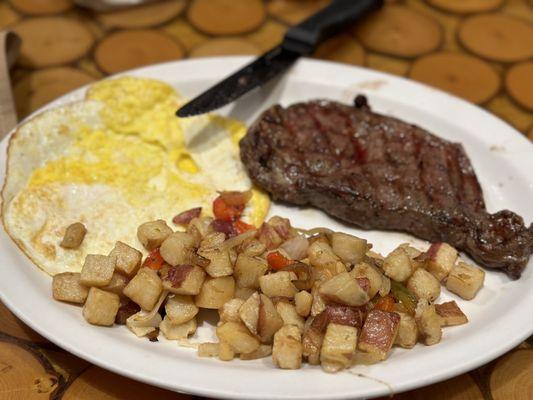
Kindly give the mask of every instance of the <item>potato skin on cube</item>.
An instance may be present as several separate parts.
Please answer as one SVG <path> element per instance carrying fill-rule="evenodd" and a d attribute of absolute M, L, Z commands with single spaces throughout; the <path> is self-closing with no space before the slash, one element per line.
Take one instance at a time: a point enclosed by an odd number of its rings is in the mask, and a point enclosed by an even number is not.
<path fill-rule="evenodd" d="M 378 310 L 374 309 L 369 312 L 362 328 L 358 348 L 363 351 L 376 354 L 377 357 L 382 360 L 386 359 L 391 348 L 395 340 L 399 327 L 400 321 L 400 317 L 397 313 Z"/>
<path fill-rule="evenodd" d="M 195 244 L 195 240 L 193 236 L 184 232 L 173 232 L 161 243 L 160 250 L 161 256 L 165 262 L 172 266 L 174 266 L 188 263 L 190 259 L 190 253 Z"/>
<path fill-rule="evenodd" d="M 109 284 L 112 278 L 115 266 L 114 265 L 113 259 L 108 256 L 90 254 L 86 256 L 80 277 L 80 283 L 86 286 L 90 286 L 101 287 Z"/>
<path fill-rule="evenodd" d="M 326 300 L 345 305 L 354 306 L 359 306 L 368 302 L 370 298 L 367 293 L 359 284 L 355 278 L 352 278 L 348 272 L 344 272 L 334 276 L 321 284 L 319 290 L 320 295 Z"/>
<path fill-rule="evenodd" d="M 418 330 L 415 318 L 408 314 L 399 312 L 398 315 L 400 315 L 400 320 L 398 332 L 394 343 L 404 348 L 410 348 L 414 347 L 417 342 L 418 336 Z"/>
<path fill-rule="evenodd" d="M 389 254 L 385 259 L 383 263 L 383 270 L 386 276 L 398 282 L 404 282 L 410 277 L 413 272 L 413 268 L 411 259 L 405 249 L 401 247 L 398 247 Z"/>
<path fill-rule="evenodd" d="M 235 289 L 235 282 L 233 276 L 226 276 L 224 277 L 215 278 L 207 277 L 205 280 L 200 290 L 199 294 L 195 296 L 195 303 L 198 307 L 212 309 L 220 309 L 226 302 L 234 297 Z"/>
<path fill-rule="evenodd" d="M 362 261 L 366 253 L 369 248 L 366 240 L 345 233 L 337 232 L 331 233 L 331 246 L 334 253 L 344 262 L 352 264 L 356 264 Z"/>
<path fill-rule="evenodd" d="M 282 271 L 273 273 L 259 277 L 259 284 L 262 292 L 266 295 L 270 297 L 282 297 L 293 298 L 298 291 L 292 282 L 292 279 L 294 274 L 288 271 Z"/>
<path fill-rule="evenodd" d="M 160 246 L 163 242 L 169 235 L 173 233 L 172 229 L 168 226 L 164 220 L 157 220 L 144 223 L 138 227 L 137 232 L 137 236 L 139 240 L 147 250 L 151 251 Z"/>
<path fill-rule="evenodd" d="M 312 295 L 308 292 L 303 290 L 296 294 L 294 298 L 296 311 L 299 315 L 305 318 L 310 314 L 313 299 Z"/>
<path fill-rule="evenodd" d="M 362 262 L 355 265 L 353 269 L 349 273 L 351 277 L 356 278 L 367 278 L 370 284 L 370 288 L 368 292 L 368 297 L 372 298 L 379 292 L 383 285 L 384 276 L 374 267 L 364 262 Z"/>
<path fill-rule="evenodd" d="M 79 248 L 83 241 L 87 232 L 86 228 L 81 222 L 77 222 L 68 226 L 60 246 L 66 249 L 75 249 Z"/>
<path fill-rule="evenodd" d="M 163 277 L 163 285 L 164 289 L 169 290 L 171 293 L 185 295 L 197 295 L 200 291 L 206 276 L 205 272 L 200 266 L 186 265 L 181 265 L 179 266 L 169 268 L 168 274 Z"/>
<path fill-rule="evenodd" d="M 193 300 L 191 296 L 183 295 L 178 295 L 174 294 L 169 296 L 166 302 L 165 307 L 166 315 L 169 319 L 171 323 L 176 324 L 182 324 L 194 318 L 199 312 L 199 308 L 195 305 Z"/>
<path fill-rule="evenodd" d="M 53 276 L 52 289 L 54 299 L 67 302 L 83 304 L 87 298 L 90 289 L 80 283 L 80 273 L 65 272 Z"/>
<path fill-rule="evenodd" d="M 406 286 L 411 291 L 419 298 L 424 298 L 433 301 L 440 296 L 441 288 L 439 281 L 430 273 L 423 269 L 417 269 L 411 276 L 408 280 Z"/>
<path fill-rule="evenodd" d="M 171 340 L 184 339 L 196 332 L 197 327 L 197 323 L 195 318 L 192 319 L 184 323 L 178 324 L 173 324 L 167 315 L 159 325 L 160 330 L 167 339 Z"/>
<path fill-rule="evenodd" d="M 254 289 L 254 290 L 259 288 L 259 278 L 264 275 L 268 269 L 268 265 L 266 261 L 257 257 L 249 256 L 245 254 L 241 253 L 237 258 L 233 272 L 236 282 L 239 287 Z"/>
<path fill-rule="evenodd" d="M 299 369 L 301 366 L 303 349 L 301 341 L 301 334 L 299 328 L 293 325 L 285 325 L 276 332 L 274 336 L 272 355 L 272 359 L 275 365 L 283 369 Z"/>
<path fill-rule="evenodd" d="M 430 246 L 426 254 L 427 256 L 426 268 L 435 278 L 441 282 L 446 279 L 448 275 L 454 266 L 458 256 L 457 250 L 448 244 L 446 243 L 435 243 Z"/>
<path fill-rule="evenodd" d="M 123 290 L 123 294 L 139 305 L 143 310 L 150 311 L 155 305 L 163 290 L 163 286 L 161 280 L 158 275 L 154 270 L 145 267 L 140 269 L 138 273 L 128 284 Z"/>
<path fill-rule="evenodd" d="M 118 295 L 104 291 L 98 288 L 92 287 L 89 291 L 83 310 L 83 315 L 86 320 L 93 325 L 108 326 L 113 325 L 120 305 L 120 300 Z"/>
<path fill-rule="evenodd" d="M 227 342 L 236 353 L 243 354 L 250 353 L 259 348 L 260 344 L 259 340 L 255 336 L 251 334 L 244 324 L 230 321 L 221 325 L 216 328 L 216 333 L 221 342 Z"/>
<path fill-rule="evenodd" d="M 115 269 L 120 272 L 126 276 L 131 277 L 136 273 L 140 267 L 142 258 L 142 253 L 136 249 L 122 242 L 118 241 L 113 249 L 109 255 L 115 262 Z"/>
<path fill-rule="evenodd" d="M 464 314 L 455 301 L 451 301 L 440 304 L 435 304 L 435 308 L 436 312 L 440 318 L 441 326 L 452 326 L 461 325 L 467 323 L 469 318 Z"/>
<path fill-rule="evenodd" d="M 320 358 L 322 369 L 327 372 L 337 372 L 343 369 L 351 366 L 353 356 L 356 350 L 357 342 L 357 328 L 350 326 L 329 323 L 324 336 L 320 353 Z"/>
<path fill-rule="evenodd" d="M 451 271 L 446 282 L 446 288 L 452 292 L 467 300 L 470 300 L 474 298 L 483 285 L 485 276 L 485 272 L 479 268 L 467 264 L 463 262 L 459 262 Z"/>

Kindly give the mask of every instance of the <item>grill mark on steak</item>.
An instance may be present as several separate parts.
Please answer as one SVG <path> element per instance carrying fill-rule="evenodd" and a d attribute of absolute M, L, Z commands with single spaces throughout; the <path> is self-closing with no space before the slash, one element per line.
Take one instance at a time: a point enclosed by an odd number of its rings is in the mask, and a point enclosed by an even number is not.
<path fill-rule="evenodd" d="M 533 250 L 533 226 L 526 227 L 521 217 L 506 209 L 490 215 L 486 210 L 481 188 L 469 160 L 460 144 L 448 142 L 414 125 L 372 112 L 366 101 L 359 99 L 358 106 L 352 107 L 335 102 L 317 101 L 296 104 L 284 109 L 278 105 L 266 110 L 250 128 L 240 144 L 242 160 L 254 182 L 270 192 L 274 199 L 300 205 L 311 205 L 322 209 L 333 216 L 366 229 L 402 230 L 433 242 L 444 241 L 467 253 L 482 266 L 504 270 L 512 278 L 519 278 Z"/>

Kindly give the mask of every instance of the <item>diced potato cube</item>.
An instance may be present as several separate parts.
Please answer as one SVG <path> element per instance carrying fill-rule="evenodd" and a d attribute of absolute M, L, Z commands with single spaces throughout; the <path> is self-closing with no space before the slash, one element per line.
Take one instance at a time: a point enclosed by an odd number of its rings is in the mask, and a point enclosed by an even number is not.
<path fill-rule="evenodd" d="M 282 319 L 284 325 L 294 325 L 298 327 L 302 333 L 303 331 L 305 322 L 303 318 L 298 314 L 294 305 L 281 301 L 276 304 L 276 309 L 278 313 Z"/>
<path fill-rule="evenodd" d="M 167 315 L 159 325 L 160 330 L 164 335 L 167 339 L 171 340 L 184 339 L 193 334 L 194 334 L 197 328 L 197 323 L 195 318 L 192 319 L 184 323 L 178 324 L 173 323 Z"/>
<path fill-rule="evenodd" d="M 441 326 L 450 326 L 461 325 L 467 323 L 468 319 L 459 307 L 455 301 L 451 301 L 440 304 L 435 304 L 435 308 L 436 312 L 440 318 L 441 322 Z"/>
<path fill-rule="evenodd" d="M 303 355 L 311 365 L 316 365 L 320 364 L 320 352 L 323 340 L 324 333 L 318 330 L 313 327 L 314 318 L 310 317 L 306 322 L 304 329 L 302 341 Z"/>
<path fill-rule="evenodd" d="M 138 227 L 137 234 L 139 240 L 147 250 L 151 251 L 160 246 L 167 237 L 173 233 L 172 229 L 168 226 L 164 220 L 157 220 L 144 223 Z"/>
<path fill-rule="evenodd" d="M 391 348 L 395 340 L 399 327 L 400 321 L 400 317 L 397 313 L 378 310 L 374 309 L 369 312 L 363 326 L 358 346 L 360 350 L 370 353 L 374 353 L 382 360 L 386 359 Z"/>
<path fill-rule="evenodd" d="M 305 318 L 310 314 L 311 308 L 313 301 L 313 297 L 308 291 L 302 290 L 296 294 L 294 298 L 296 311 L 299 315 Z"/>
<path fill-rule="evenodd" d="M 198 253 L 201 256 L 209 260 L 209 264 L 205 268 L 206 272 L 212 277 L 219 277 L 232 275 L 233 271 L 233 266 L 230 257 L 229 251 L 227 249 L 219 248 L 225 239 L 225 235 L 221 233 L 217 232 L 212 234 L 207 235 L 205 239 L 201 243 Z"/>
<path fill-rule="evenodd" d="M 198 345 L 197 353 L 199 357 L 217 357 L 219 354 L 219 343 L 213 343 L 205 342 L 207 343 L 202 343 Z"/>
<path fill-rule="evenodd" d="M 139 251 L 122 242 L 118 241 L 113 249 L 109 255 L 113 259 L 115 263 L 115 269 L 125 275 L 131 277 L 136 274 L 141 264 L 142 257 L 142 253 Z"/>
<path fill-rule="evenodd" d="M 120 305 L 120 300 L 118 295 L 93 287 L 89 291 L 83 310 L 83 316 L 88 322 L 95 325 L 108 326 L 113 325 Z"/>
<path fill-rule="evenodd" d="M 230 321 L 235 322 L 240 322 L 239 309 L 243 305 L 245 300 L 239 298 L 235 298 L 228 301 L 220 308 L 218 310 L 221 322 L 226 322 Z"/>
<path fill-rule="evenodd" d="M 123 291 L 124 295 L 128 297 L 140 306 L 143 310 L 150 311 L 155 305 L 163 289 L 161 280 L 156 272 L 149 268 L 141 268 L 138 273 L 126 286 Z"/>
<path fill-rule="evenodd" d="M 398 247 L 389 254 L 385 259 L 383 263 L 383 270 L 385 274 L 390 278 L 398 282 L 404 282 L 410 277 L 413 272 L 413 268 L 411 259 L 403 247 Z"/>
<path fill-rule="evenodd" d="M 267 357 L 271 355 L 272 353 L 272 347 L 271 345 L 261 344 L 259 348 L 253 352 L 244 354 L 240 354 L 240 359 L 243 360 L 253 360 Z"/>
<path fill-rule="evenodd" d="M 428 260 L 427 261 L 426 267 L 429 272 L 434 275 L 437 280 L 441 281 L 445 280 L 448 275 L 455 264 L 458 256 L 457 250 L 448 244 L 446 243 L 433 243 L 427 251 Z"/>
<path fill-rule="evenodd" d="M 317 280 L 327 279 L 341 272 L 346 272 L 346 266 L 334 252 L 330 245 L 326 242 L 318 240 L 311 243 L 308 249 L 309 262 L 311 266 L 315 268 L 316 276 Z"/>
<path fill-rule="evenodd" d="M 326 304 L 319 292 L 319 289 L 320 285 L 315 284 L 312 289 L 311 294 L 313 298 L 313 300 L 310 313 L 313 317 L 321 313 L 326 308 Z"/>
<path fill-rule="evenodd" d="M 425 299 L 420 299 L 416 309 L 415 317 L 419 332 L 423 340 L 426 345 L 433 345 L 439 343 L 442 336 L 442 332 L 440 318 L 436 312 L 435 306 L 431 304 Z"/>
<path fill-rule="evenodd" d="M 123 275 L 119 273 L 115 272 L 114 274 L 113 272 L 112 278 L 109 284 L 103 287 L 102 288 L 102 289 L 116 294 L 120 296 L 121 297 L 123 297 L 123 291 L 129 281 L 128 278 Z"/>
<path fill-rule="evenodd" d="M 235 352 L 241 354 L 251 353 L 260 347 L 260 341 L 255 336 L 251 334 L 244 324 L 230 321 L 231 322 L 226 322 L 216 328 L 216 333 L 220 341 L 228 343 Z"/>
<path fill-rule="evenodd" d="M 246 300 L 242 305 L 239 310 L 239 314 L 240 318 L 250 332 L 256 335 L 258 334 L 258 328 L 259 312 L 260 304 L 261 300 L 258 292 L 256 292 Z"/>
<path fill-rule="evenodd" d="M 283 326 L 283 321 L 276 308 L 270 298 L 263 294 L 260 294 L 260 302 L 258 324 L 258 332 L 259 338 L 262 343 L 270 343 L 275 332 Z"/>
<path fill-rule="evenodd" d="M 171 323 L 176 324 L 182 324 L 192 319 L 196 316 L 200 309 L 195 305 L 193 300 L 191 296 L 183 295 L 177 295 L 175 294 L 168 297 L 165 307 L 166 315 L 169 319 Z"/>
<path fill-rule="evenodd" d="M 184 232 L 174 232 L 167 237 L 162 243 L 160 247 L 160 254 L 165 262 L 172 266 L 187 264 L 190 262 L 192 250 L 195 245 L 195 240 L 192 235 Z"/>
<path fill-rule="evenodd" d="M 357 350 L 355 354 L 353 364 L 356 365 L 372 365 L 381 362 L 381 355 L 378 353 L 370 353 Z"/>
<path fill-rule="evenodd" d="M 337 303 L 352 306 L 359 306 L 369 302 L 369 296 L 365 290 L 360 286 L 356 279 L 352 278 L 348 272 L 344 272 L 334 276 L 320 285 L 319 292 L 324 299 Z"/>
<path fill-rule="evenodd" d="M 254 290 L 259 288 L 259 278 L 265 274 L 268 269 L 268 265 L 266 260 L 251 256 L 241 253 L 236 260 L 234 271 L 234 276 L 239 287 L 244 287 L 254 289 Z"/>
<path fill-rule="evenodd" d="M 83 304 L 88 296 L 89 290 L 90 289 L 80 283 L 80 273 L 66 272 L 54 275 L 52 285 L 54 299 L 74 303 Z"/>
<path fill-rule="evenodd" d="M 235 297 L 239 299 L 246 300 L 256 291 L 255 289 L 237 286 L 236 285 L 235 293 Z"/>
<path fill-rule="evenodd" d="M 127 318 L 126 325 L 136 336 L 140 337 L 145 336 L 150 333 L 156 330 L 156 328 L 161 324 L 162 318 L 160 314 L 156 312 L 150 317 L 150 312 L 141 310 Z"/>
<path fill-rule="evenodd" d="M 180 265 L 169 269 L 168 275 L 163 277 L 163 288 L 173 293 L 183 295 L 195 295 L 199 294 L 205 279 L 206 275 L 205 271 L 201 267 L 194 265 Z"/>
<path fill-rule="evenodd" d="M 362 262 L 354 266 L 354 267 L 350 272 L 350 276 L 354 278 L 366 278 L 369 280 L 370 286 L 368 293 L 369 298 L 372 298 L 379 292 L 383 285 L 384 278 L 383 274 L 370 264 Z"/>
<path fill-rule="evenodd" d="M 287 271 L 280 271 L 275 273 L 264 275 L 259 278 L 259 282 L 261 290 L 264 294 L 270 297 L 282 297 L 293 298 L 298 291 L 292 282 L 294 278 L 294 273 Z"/>
<path fill-rule="evenodd" d="M 331 246 L 334 253 L 344 262 L 352 264 L 356 264 L 362 261 L 366 253 L 369 249 L 369 247 L 366 240 L 344 233 L 336 232 L 331 234 Z"/>
<path fill-rule="evenodd" d="M 113 260 L 109 257 L 104 255 L 96 255 L 90 254 L 86 256 L 80 277 L 80 283 L 85 286 L 90 286 L 101 287 L 110 283 L 115 268 Z"/>
<path fill-rule="evenodd" d="M 349 326 L 330 323 L 327 328 L 323 341 L 320 354 L 321 365 L 325 372 L 337 372 L 343 369 L 351 366 L 352 361 L 357 345 L 357 328 Z"/>
<path fill-rule="evenodd" d="M 87 232 L 86 228 L 81 222 L 77 222 L 68 226 L 60 246 L 67 249 L 75 249 L 79 248 L 82 243 Z"/>
<path fill-rule="evenodd" d="M 412 291 L 418 298 L 424 298 L 433 301 L 439 297 L 441 289 L 439 281 L 430 273 L 424 269 L 419 268 L 415 271 L 408 280 L 406 285 L 408 289 Z"/>
<path fill-rule="evenodd" d="M 199 293 L 195 298 L 195 302 L 198 307 L 212 309 L 219 309 L 228 301 L 234 297 L 235 289 L 235 282 L 233 276 L 226 276 L 224 277 L 215 278 L 207 277 L 205 280 Z"/>
<path fill-rule="evenodd" d="M 446 288 L 452 292 L 467 300 L 473 299 L 484 283 L 485 271 L 467 264 L 463 262 L 459 262 L 451 271 L 446 282 Z"/>
<path fill-rule="evenodd" d="M 398 313 L 400 316 L 400 322 L 398 332 L 394 343 L 404 348 L 410 348 L 414 347 L 417 341 L 418 337 L 418 330 L 416 322 L 414 318 L 410 315 L 406 313 Z"/>
<path fill-rule="evenodd" d="M 285 325 L 275 333 L 272 352 L 272 359 L 275 365 L 283 369 L 298 369 L 301 367 L 303 347 L 301 341 L 301 334 L 299 328 L 293 325 Z"/>
<path fill-rule="evenodd" d="M 248 256 L 252 257 L 259 256 L 265 252 L 266 250 L 266 246 L 258 240 L 254 238 L 242 244 L 242 253 Z"/>
<path fill-rule="evenodd" d="M 222 361 L 229 361 L 233 360 L 235 356 L 235 352 L 234 350 L 229 343 L 224 341 L 220 341 L 219 346 L 219 359 Z"/>

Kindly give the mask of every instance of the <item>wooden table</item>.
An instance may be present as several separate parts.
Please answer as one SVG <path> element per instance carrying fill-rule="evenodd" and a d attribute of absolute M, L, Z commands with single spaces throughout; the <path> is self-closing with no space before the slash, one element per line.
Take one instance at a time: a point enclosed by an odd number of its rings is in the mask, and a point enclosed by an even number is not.
<path fill-rule="evenodd" d="M 0 4 L 0 29 L 8 27 L 19 33 L 24 41 L 21 57 L 11 75 L 19 118 L 23 117 L 43 104 L 68 91 L 112 73 L 142 65 L 179 58 L 237 54 L 258 54 L 277 43 L 287 28 L 324 5 L 328 0 L 176 0 L 106 14 L 90 12 L 74 7 L 71 0 L 3 0 Z M 318 50 L 315 57 L 359 65 L 413 78 L 447 90 L 478 104 L 502 118 L 533 140 L 533 44 L 533 0 L 482 0 L 476 1 L 406 0 L 391 2 L 378 18 L 366 22 L 363 28 L 350 31 L 331 40 Z M 96 367 L 58 348 L 28 328 L 0 303 L 0 399 L 184 399 L 190 396 L 176 394 L 131 381 Z M 533 350 L 527 342 L 502 357 L 476 370 L 444 382 L 394 397 L 405 399 L 533 399 Z M 480 37 L 491 37 L 497 45 L 485 43 Z"/>

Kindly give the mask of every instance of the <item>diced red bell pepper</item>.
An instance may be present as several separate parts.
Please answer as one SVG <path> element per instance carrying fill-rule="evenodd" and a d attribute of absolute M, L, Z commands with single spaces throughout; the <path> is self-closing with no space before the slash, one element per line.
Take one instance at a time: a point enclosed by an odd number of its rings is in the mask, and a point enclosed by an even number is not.
<path fill-rule="evenodd" d="M 143 267 L 147 267 L 156 271 L 160 269 L 165 263 L 160 253 L 160 252 L 159 248 L 156 248 L 150 253 L 149 254 L 143 263 Z"/>
<path fill-rule="evenodd" d="M 283 255 L 278 251 L 274 251 L 274 252 L 269 253 L 266 258 L 269 265 L 272 269 L 276 270 L 280 270 L 294 263 L 294 262 Z"/>
<path fill-rule="evenodd" d="M 216 219 L 227 221 L 233 221 L 238 219 L 242 214 L 244 210 L 245 206 L 244 204 L 240 205 L 231 205 L 227 204 L 221 196 L 219 196 L 214 200 L 213 205 L 213 212 Z"/>

